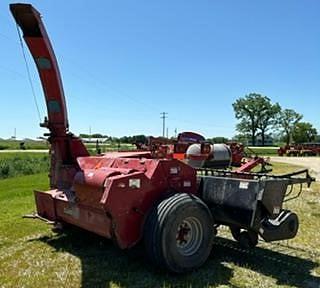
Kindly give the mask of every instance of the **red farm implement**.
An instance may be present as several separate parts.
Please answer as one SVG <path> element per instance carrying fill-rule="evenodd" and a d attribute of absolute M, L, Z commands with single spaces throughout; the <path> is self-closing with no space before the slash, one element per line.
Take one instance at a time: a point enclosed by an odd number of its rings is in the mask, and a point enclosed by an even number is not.
<path fill-rule="evenodd" d="M 310 142 L 312 143 L 306 143 L 287 145 L 280 147 L 277 152 L 279 156 L 320 156 L 320 143 L 314 143 Z"/>
<path fill-rule="evenodd" d="M 71 224 L 113 240 L 122 249 L 133 247 L 142 240 L 145 244 L 146 252 L 151 262 L 174 272 L 184 272 L 202 265 L 209 256 L 217 227 L 221 225 L 229 226 L 235 239 L 245 246 L 256 246 L 258 235 L 267 241 L 289 239 L 295 237 L 298 229 L 298 218 L 295 213 L 283 208 L 283 202 L 286 197 L 287 187 L 299 183 L 306 183 L 310 185 L 313 180 L 306 171 L 280 176 L 215 170 L 209 165 L 202 165 L 202 153 L 210 157 L 213 147 L 205 143 L 196 143 L 192 151 L 186 151 L 189 157 L 187 163 L 173 158 L 154 158 L 150 151 L 128 152 L 91 156 L 80 139 L 69 132 L 66 104 L 61 78 L 53 49 L 38 11 L 28 4 L 11 4 L 10 9 L 16 22 L 23 32 L 23 37 L 36 64 L 43 88 L 48 116 L 41 125 L 49 130 L 48 139 L 50 146 L 51 165 L 50 172 L 50 191 L 35 191 L 37 214 L 41 219 L 47 219 L 55 223 L 64 223 Z M 229 152 L 221 146 L 221 156 Z"/>

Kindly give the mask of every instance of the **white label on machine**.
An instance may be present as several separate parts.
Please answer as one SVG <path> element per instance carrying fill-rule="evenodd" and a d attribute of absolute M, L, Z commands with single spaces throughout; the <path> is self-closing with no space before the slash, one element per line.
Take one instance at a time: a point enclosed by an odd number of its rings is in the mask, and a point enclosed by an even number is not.
<path fill-rule="evenodd" d="M 264 189 L 262 189 L 258 192 L 257 196 L 257 200 L 262 200 L 264 191 Z"/>
<path fill-rule="evenodd" d="M 186 180 L 184 181 L 183 182 L 183 187 L 191 187 L 191 181 Z"/>
<path fill-rule="evenodd" d="M 273 214 L 279 214 L 280 212 L 280 207 L 276 206 L 278 207 L 274 207 L 273 210 Z"/>
<path fill-rule="evenodd" d="M 245 182 L 241 181 L 239 185 L 239 188 L 242 189 L 248 189 L 249 183 L 250 182 Z"/>
<path fill-rule="evenodd" d="M 122 182 L 121 182 L 116 186 L 120 188 L 125 188 L 126 186 L 126 184 Z"/>
<path fill-rule="evenodd" d="M 129 187 L 132 188 L 140 188 L 141 184 L 141 180 L 137 178 L 138 179 L 136 179 L 132 178 L 134 179 L 129 179 Z"/>
<path fill-rule="evenodd" d="M 170 170 L 170 174 L 178 174 L 179 170 L 178 167 L 171 167 Z"/>
<path fill-rule="evenodd" d="M 71 216 L 76 219 L 79 219 L 80 213 L 80 211 L 78 207 L 72 206 L 71 207 L 69 206 L 64 208 L 64 213 L 70 216 Z"/>

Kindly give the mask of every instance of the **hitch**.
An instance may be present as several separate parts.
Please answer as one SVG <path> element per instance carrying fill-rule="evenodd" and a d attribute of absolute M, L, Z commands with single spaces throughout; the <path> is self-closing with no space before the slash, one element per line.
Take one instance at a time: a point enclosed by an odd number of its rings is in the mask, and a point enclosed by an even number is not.
<path fill-rule="evenodd" d="M 38 219 L 46 223 L 46 224 L 53 225 L 57 222 L 54 221 L 51 221 L 45 218 L 34 212 L 31 214 L 27 214 L 22 216 L 22 218 L 34 219 Z"/>

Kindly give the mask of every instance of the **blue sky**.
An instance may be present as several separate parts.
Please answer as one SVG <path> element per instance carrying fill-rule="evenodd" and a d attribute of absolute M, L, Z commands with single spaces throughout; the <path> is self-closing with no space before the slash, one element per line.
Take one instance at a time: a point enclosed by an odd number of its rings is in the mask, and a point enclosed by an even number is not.
<path fill-rule="evenodd" d="M 75 133 L 88 133 L 90 125 L 92 131 L 115 136 L 140 134 L 160 135 L 162 131 L 160 112 L 168 112 L 167 125 L 171 136 L 175 128 L 179 131 L 191 130 L 199 132 L 208 137 L 234 135 L 236 122 L 231 104 L 239 97 L 252 92 L 260 93 L 271 98 L 273 102 L 279 102 L 283 108 L 291 108 L 304 115 L 304 121 L 310 121 L 320 131 L 320 1 L 314 0 L 222 1 L 207 0 L 161 1 L 75 1 L 30 1 L 41 13 L 56 53 L 63 79 L 69 114 L 70 130 Z M 39 122 L 24 64 L 14 21 L 8 10 L 9 0 L 0 2 L 0 77 L 1 81 L 0 128 L 0 137 L 5 138 L 12 136 L 15 127 L 19 138 L 41 136 L 46 130 L 38 127 Z M 33 62 L 28 54 L 28 60 L 39 104 L 42 108 L 41 116 L 46 115 L 41 87 Z"/>

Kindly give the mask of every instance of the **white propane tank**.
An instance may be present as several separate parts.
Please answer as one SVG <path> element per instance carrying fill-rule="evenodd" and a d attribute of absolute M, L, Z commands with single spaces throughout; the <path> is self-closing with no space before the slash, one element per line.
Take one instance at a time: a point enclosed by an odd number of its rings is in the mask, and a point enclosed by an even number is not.
<path fill-rule="evenodd" d="M 188 147 L 186 154 L 186 163 L 191 166 L 195 168 L 226 168 L 230 166 L 231 162 L 232 155 L 231 150 L 229 146 L 225 144 L 210 144 L 211 149 L 209 154 L 201 154 L 201 144 L 193 144 Z"/>

